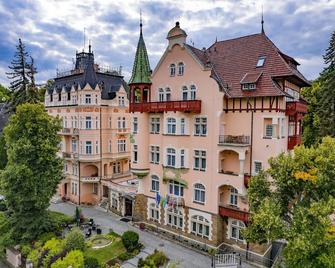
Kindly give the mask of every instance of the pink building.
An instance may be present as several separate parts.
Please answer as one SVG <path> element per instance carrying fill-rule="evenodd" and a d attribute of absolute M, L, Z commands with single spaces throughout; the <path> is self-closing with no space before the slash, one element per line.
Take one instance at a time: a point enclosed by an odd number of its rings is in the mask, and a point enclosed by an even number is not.
<path fill-rule="evenodd" d="M 60 133 L 62 140 L 59 151 L 64 159 L 64 178 L 59 186 L 59 193 L 62 198 L 78 204 L 96 204 L 101 203 L 121 215 L 132 216 L 132 207 L 134 196 L 136 192 L 136 186 L 131 183 L 132 176 L 130 170 L 130 146 L 129 142 L 130 128 L 130 122 L 129 103 L 127 93 L 128 87 L 119 71 L 103 69 L 94 63 L 94 55 L 90 47 L 88 52 L 76 53 L 75 69 L 67 72 L 58 73 L 53 83 L 46 92 L 45 105 L 49 114 L 53 116 L 59 116 L 63 123 L 63 128 Z"/>
<path fill-rule="evenodd" d="M 217 246 L 223 243 L 246 249 L 247 245 L 240 232 L 248 223 L 249 217 L 247 197 L 248 182 L 251 176 L 268 167 L 268 159 L 291 149 L 301 142 L 301 120 L 306 111 L 306 104 L 300 97 L 300 88 L 310 84 L 297 69 L 299 63 L 293 58 L 281 52 L 263 32 L 234 39 L 216 42 L 206 49 L 198 49 L 186 43 L 187 34 L 177 22 L 167 35 L 168 45 L 155 69 L 151 72 L 142 33 L 142 26 L 130 84 L 130 110 L 132 114 L 133 140 L 132 172 L 139 178 L 139 188 L 135 204 L 135 219 L 170 233 L 176 234 L 185 240 Z M 250 250 L 263 254 L 268 253 L 269 246 L 248 245 Z"/>

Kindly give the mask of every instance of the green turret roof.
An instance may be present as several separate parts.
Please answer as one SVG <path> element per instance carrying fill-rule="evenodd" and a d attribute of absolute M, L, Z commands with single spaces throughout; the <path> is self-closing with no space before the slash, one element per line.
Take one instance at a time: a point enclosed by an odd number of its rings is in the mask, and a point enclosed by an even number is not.
<path fill-rule="evenodd" d="M 151 83 L 151 78 L 150 80 L 151 72 L 151 71 L 147 52 L 142 32 L 142 24 L 140 24 L 140 35 L 137 47 L 134 64 L 133 67 L 131 79 L 130 78 L 129 84 L 147 83 Z"/>

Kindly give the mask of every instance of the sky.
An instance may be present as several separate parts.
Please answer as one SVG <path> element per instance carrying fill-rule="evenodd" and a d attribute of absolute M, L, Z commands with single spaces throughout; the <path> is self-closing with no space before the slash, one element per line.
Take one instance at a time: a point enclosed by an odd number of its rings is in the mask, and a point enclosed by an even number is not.
<path fill-rule="evenodd" d="M 54 78 L 57 70 L 70 70 L 73 66 L 76 50 L 81 51 L 84 47 L 84 27 L 86 44 L 85 49 L 88 50 L 88 40 L 91 40 L 96 62 L 103 66 L 114 68 L 121 66 L 126 80 L 130 77 L 139 34 L 139 25 L 140 9 L 142 12 L 144 37 L 148 51 L 151 68 L 155 67 L 167 46 L 166 34 L 179 20 L 181 27 L 188 33 L 187 42 L 199 48 L 208 47 L 217 39 L 224 40 L 260 32 L 261 28 L 261 11 L 263 6 L 265 32 L 281 51 L 293 57 L 300 63 L 299 70 L 309 79 L 315 79 L 324 66 L 322 56 L 328 46 L 331 34 L 335 29 L 335 0 L 155 0 L 151 1 L 145 0 L 24 0 L 0 0 L 0 84 L 9 85 L 6 73 L 14 54 L 19 37 L 26 45 L 26 49 L 33 56 L 38 72 L 36 79 L 40 83 L 44 83 L 49 79 Z"/>

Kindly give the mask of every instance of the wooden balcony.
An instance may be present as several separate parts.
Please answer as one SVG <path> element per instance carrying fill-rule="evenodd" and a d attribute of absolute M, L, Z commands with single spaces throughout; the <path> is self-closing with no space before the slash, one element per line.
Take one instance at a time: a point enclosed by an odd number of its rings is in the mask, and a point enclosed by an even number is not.
<path fill-rule="evenodd" d="M 219 145 L 250 145 L 250 136 L 240 135 L 236 136 L 232 135 L 220 135 L 219 138 Z"/>
<path fill-rule="evenodd" d="M 187 112 L 200 113 L 201 111 L 201 100 L 186 100 L 184 101 L 171 101 L 157 102 L 135 103 L 131 103 L 130 106 L 130 112 L 150 112 L 155 113 L 171 111 L 176 111 Z"/>
<path fill-rule="evenodd" d="M 236 208 L 225 206 L 220 205 L 219 208 L 219 214 L 224 217 L 224 216 L 239 220 L 243 221 L 244 222 L 248 222 L 249 220 L 249 213 L 246 211 L 238 210 L 240 209 Z"/>
<path fill-rule="evenodd" d="M 300 145 L 302 143 L 302 139 L 301 135 L 297 135 L 295 136 L 288 136 L 288 150 L 290 150 L 295 149 L 293 148 L 297 145 Z"/>
<path fill-rule="evenodd" d="M 292 102 L 286 102 L 286 115 L 292 116 L 298 113 L 305 114 L 307 113 L 307 104 L 301 101 L 294 101 Z"/>

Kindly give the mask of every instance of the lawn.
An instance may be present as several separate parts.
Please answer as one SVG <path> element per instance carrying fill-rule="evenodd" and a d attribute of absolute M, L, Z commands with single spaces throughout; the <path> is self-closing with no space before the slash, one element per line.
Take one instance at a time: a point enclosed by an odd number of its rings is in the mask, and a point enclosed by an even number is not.
<path fill-rule="evenodd" d="M 124 246 L 120 237 L 116 237 L 113 241 L 112 244 L 100 249 L 92 249 L 91 247 L 85 250 L 84 255 L 88 257 L 93 257 L 97 259 L 98 259 L 99 263 L 104 263 L 117 257 L 121 254 L 126 252 L 126 250 Z"/>

